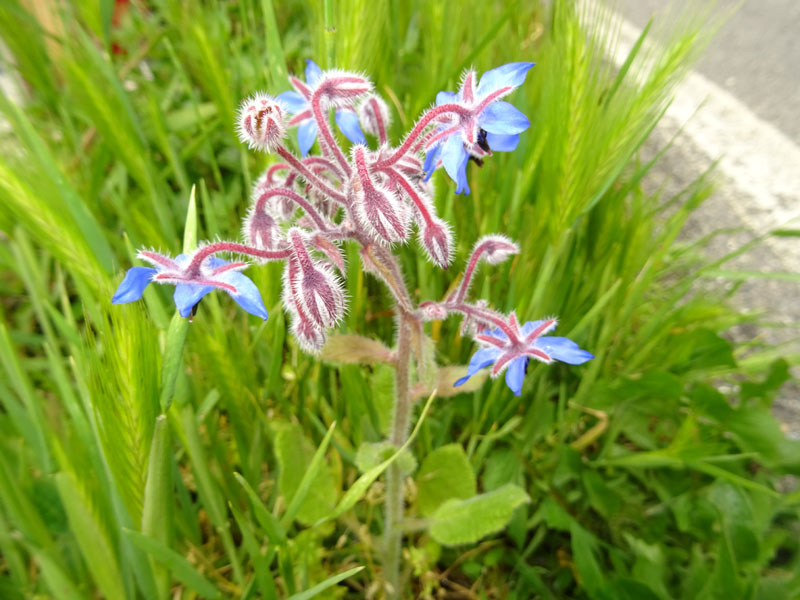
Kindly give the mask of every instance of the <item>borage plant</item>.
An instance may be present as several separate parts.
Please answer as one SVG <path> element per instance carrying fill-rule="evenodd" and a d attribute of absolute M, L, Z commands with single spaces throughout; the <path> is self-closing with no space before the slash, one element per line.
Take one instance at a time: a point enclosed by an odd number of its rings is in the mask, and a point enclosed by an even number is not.
<path fill-rule="evenodd" d="M 141 250 L 137 256 L 154 267 L 131 267 L 114 297 L 115 304 L 136 301 L 150 282 L 175 284 L 174 301 L 182 317 L 190 316 L 201 298 L 215 288 L 224 290 L 247 311 L 266 320 L 268 315 L 255 284 L 240 272 L 250 264 L 242 261 L 227 262 L 216 255 L 226 253 L 260 262 L 283 260 L 283 305 L 290 316 L 293 335 L 300 347 L 313 355 L 324 347 L 329 331 L 340 323 L 348 305 L 342 278 L 346 270 L 340 246 L 348 240 L 359 244 L 363 269 L 383 282 L 392 294 L 396 309 L 396 344 L 390 359 L 397 372 L 389 447 L 400 448 L 408 437 L 412 390 L 431 387 L 425 376 L 435 368 L 430 352 L 426 351 L 424 323 L 457 315 L 464 317 L 461 329 L 482 347 L 473 355 L 466 374 L 453 385 L 458 386 L 487 366 L 495 378 L 505 371 L 505 381 L 514 394 L 520 395 L 529 360 L 580 364 L 594 357 L 567 338 L 545 335 L 556 327 L 556 318 L 520 323 L 514 313 L 504 315 L 488 307 L 487 301 L 468 301 L 469 288 L 481 260 L 496 265 L 518 252 L 518 246 L 503 235 L 487 235 L 476 242 L 459 285 L 444 300 L 414 303 L 393 249 L 409 241 L 414 226 L 422 250 L 435 265 L 446 269 L 453 260 L 453 236 L 450 226 L 436 214 L 430 177 L 441 166 L 457 184 L 456 193 L 469 193 L 465 170 L 470 159 L 479 164 L 495 150 L 513 151 L 530 123 L 524 114 L 503 99 L 523 83 L 532 62 L 511 63 L 489 71 L 477 80 L 475 71 L 466 72 L 459 92 L 442 92 L 398 146 L 389 145 L 387 133 L 390 117 L 386 102 L 374 93 L 372 83 L 360 74 L 336 70 L 322 71 L 309 60 L 305 82 L 291 78 L 294 90 L 275 97 L 259 93 L 243 103 L 237 120 L 241 139 L 252 148 L 278 154 L 284 161 L 270 166 L 255 184 L 252 204 L 243 224 L 244 243 L 222 241 L 203 245 L 191 254 L 171 258 L 151 251 Z M 389 595 L 401 594 L 399 566 L 404 493 L 402 468 L 392 463 L 386 474 L 384 575 Z M 353 144 L 348 155 L 336 139 L 330 125 L 330 111 L 334 109 L 340 129 Z M 287 127 L 297 126 L 301 159 L 284 146 Z M 378 149 L 368 148 L 362 130 L 377 137 Z M 321 155 L 305 156 L 318 137 Z M 416 367 L 412 381 L 412 359 Z"/>

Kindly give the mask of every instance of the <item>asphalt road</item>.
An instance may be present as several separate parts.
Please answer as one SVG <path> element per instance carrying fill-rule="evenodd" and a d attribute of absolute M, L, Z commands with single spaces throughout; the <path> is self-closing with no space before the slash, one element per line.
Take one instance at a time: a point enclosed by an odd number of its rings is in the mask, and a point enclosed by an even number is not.
<path fill-rule="evenodd" d="M 796 143 L 800 144 L 800 13 L 800 0 L 717 0 L 718 11 L 722 14 L 734 11 L 724 24 L 697 66 L 697 71 L 739 99 L 761 118 L 775 125 Z M 642 29 L 654 14 L 657 20 L 670 19 L 670 10 L 695 9 L 705 3 L 698 0 L 671 3 L 664 0 L 619 0 L 619 9 L 626 19 Z"/>
<path fill-rule="evenodd" d="M 646 183 L 654 189 L 677 192 L 711 166 L 713 161 L 721 159 L 716 170 L 716 190 L 688 223 L 684 235 L 694 240 L 724 228 L 736 231 L 715 237 L 706 249 L 711 258 L 723 257 L 760 233 L 780 227 L 800 228 L 800 37 L 800 0 L 745 0 L 728 18 L 676 96 L 676 100 L 644 150 L 652 156 L 683 126 L 683 132 Z M 735 329 L 730 335 L 740 341 L 775 346 L 786 355 L 800 356 L 800 284 L 772 279 L 753 278 L 740 286 L 731 300 L 742 310 L 759 317 L 755 323 Z M 725 264 L 725 268 L 764 273 L 770 271 L 800 273 L 800 239 L 771 237 L 755 248 Z M 663 0 L 618 0 L 616 7 L 625 21 L 630 42 L 654 15 L 656 24 L 674 22 L 682 9 L 696 10 L 701 3 L 696 0 L 669 3 Z M 800 439 L 800 386 L 795 382 L 785 386 L 773 409 L 791 437 Z M 739 1 L 717 0 L 717 6 L 722 13 L 736 9 Z M 731 282 L 721 279 L 716 282 L 719 288 L 731 287 Z M 800 367 L 793 373 L 800 378 Z"/>

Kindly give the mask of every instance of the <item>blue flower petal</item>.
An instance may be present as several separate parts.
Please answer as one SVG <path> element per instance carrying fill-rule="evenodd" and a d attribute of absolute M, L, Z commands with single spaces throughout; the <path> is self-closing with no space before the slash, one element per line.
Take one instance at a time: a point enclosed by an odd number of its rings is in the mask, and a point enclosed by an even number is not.
<path fill-rule="evenodd" d="M 152 276 L 159 272 L 154 268 L 136 266 L 129 269 L 112 298 L 112 304 L 118 304 L 127 303 L 139 300 L 142 297 L 144 290 L 151 281 Z"/>
<path fill-rule="evenodd" d="M 509 152 L 515 150 L 518 145 L 520 138 L 518 134 L 508 135 L 498 134 L 487 132 L 486 141 L 492 151 L 498 151 Z"/>
<path fill-rule="evenodd" d="M 488 336 L 504 341 L 508 341 L 508 338 L 506 334 L 502 329 L 499 328 L 489 329 L 479 332 L 483 335 Z"/>
<path fill-rule="evenodd" d="M 305 157 L 313 145 L 317 135 L 317 125 L 315 120 L 310 118 L 310 119 L 305 120 L 298 126 L 297 133 L 298 143 L 302 156 Z"/>
<path fill-rule="evenodd" d="M 522 325 L 521 330 L 524 336 L 530 335 L 534 330 L 545 322 L 544 320 L 537 320 L 535 321 L 528 321 Z"/>
<path fill-rule="evenodd" d="M 218 276 L 218 279 L 235 287 L 237 291 L 236 293 L 228 292 L 231 297 L 246 311 L 265 320 L 269 317 L 257 286 L 245 275 L 238 271 L 231 270 L 225 272 Z"/>
<path fill-rule="evenodd" d="M 306 99 L 302 95 L 295 91 L 287 91 L 278 95 L 277 99 L 286 107 L 288 112 L 292 114 L 296 114 L 309 109 L 309 105 Z"/>
<path fill-rule="evenodd" d="M 500 357 L 503 352 L 501 349 L 492 347 L 493 348 L 481 348 L 473 355 L 468 366 L 467 374 L 463 377 L 459 379 L 454 383 L 454 387 L 458 387 L 462 385 L 471 377 L 480 370 L 494 363 Z"/>
<path fill-rule="evenodd" d="M 517 134 L 525 130 L 530 126 L 530 122 L 525 115 L 508 102 L 502 101 L 497 101 L 488 105 L 481 113 L 478 122 L 480 126 L 488 132 L 499 134 Z"/>
<path fill-rule="evenodd" d="M 212 255 L 205 259 L 204 265 L 212 269 L 215 269 L 222 266 L 229 264 L 229 261 L 225 260 L 214 255 Z"/>
<path fill-rule="evenodd" d="M 505 381 L 510 390 L 511 389 L 515 396 L 520 396 L 528 359 L 524 357 L 520 357 L 511 361 L 506 370 Z"/>
<path fill-rule="evenodd" d="M 214 289 L 214 286 L 209 286 L 184 283 L 176 285 L 175 291 L 173 297 L 176 306 L 181 316 L 185 318 L 189 316 L 193 307 L 207 294 Z"/>
<path fill-rule="evenodd" d="M 440 157 L 442 148 L 442 144 L 440 143 L 427 151 L 423 169 L 426 174 L 424 181 L 428 181 L 432 175 L 436 168 L 436 166 Z"/>
<path fill-rule="evenodd" d="M 310 59 L 306 59 L 305 79 L 307 84 L 311 86 L 315 86 L 322 75 L 322 71 L 319 66 Z"/>
<path fill-rule="evenodd" d="M 446 171 L 453 181 L 457 183 L 456 193 L 460 194 L 464 189 L 466 194 L 470 194 L 470 190 L 466 180 L 466 164 L 468 160 L 468 155 L 464 147 L 460 134 L 453 134 L 443 143 L 442 154 L 442 162 Z"/>
<path fill-rule="evenodd" d="M 484 73 L 477 88 L 477 97 L 482 98 L 504 87 L 510 87 L 515 88 L 519 86 L 524 82 L 527 72 L 535 64 L 530 62 L 517 62 L 507 64 Z"/>
<path fill-rule="evenodd" d="M 533 346 L 544 351 L 552 357 L 558 360 L 566 363 L 575 365 L 584 363 L 594 358 L 594 355 L 585 350 L 580 349 L 577 343 L 564 337 L 552 336 L 546 336 L 538 338 L 534 343 Z"/>
<path fill-rule="evenodd" d="M 443 104 L 451 103 L 455 103 L 457 101 L 457 97 L 455 93 L 447 91 L 442 91 L 437 93 L 436 100 L 436 105 L 439 106 Z"/>
<path fill-rule="evenodd" d="M 360 127 L 358 117 L 354 111 L 346 109 L 340 109 L 335 112 L 335 120 L 340 130 L 351 143 L 356 144 L 360 144 L 367 145 L 367 141 Z"/>

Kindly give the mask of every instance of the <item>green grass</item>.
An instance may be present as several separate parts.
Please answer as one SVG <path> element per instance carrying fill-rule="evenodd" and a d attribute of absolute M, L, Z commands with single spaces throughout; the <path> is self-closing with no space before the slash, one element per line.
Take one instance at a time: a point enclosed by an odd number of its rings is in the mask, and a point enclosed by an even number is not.
<path fill-rule="evenodd" d="M 325 365 L 301 353 L 284 330 L 278 265 L 250 269 L 271 314 L 262 325 L 219 294 L 205 299 L 193 325 L 173 324 L 169 290 L 148 288 L 143 303 L 111 307 L 110 298 L 139 246 L 181 249 L 192 186 L 196 186 L 196 238 L 237 237 L 251 184 L 271 158 L 249 153 L 235 138 L 233 113 L 240 100 L 256 90 L 284 91 L 287 72 L 301 72 L 304 58 L 368 73 L 396 113 L 391 135 L 396 141 L 441 89 L 454 89 L 465 66 L 482 71 L 515 59 L 538 62 L 512 100 L 534 123 L 515 153 L 494 155 L 481 170 L 470 164 L 471 196 L 455 196 L 452 182 L 437 174 L 437 208 L 456 230 L 457 262 L 445 273 L 425 262 L 414 242 L 401 252 L 410 287 L 419 299 L 440 299 L 455 282 L 472 243 L 482 234 L 502 231 L 523 248 L 514 262 L 480 272 L 472 293 L 527 320 L 558 314 L 559 331 L 598 356 L 582 368 L 532 366 L 519 400 L 500 382 L 488 382 L 476 392 L 435 399 L 410 448 L 419 462 L 436 449 L 456 441 L 464 449 L 481 492 L 515 482 L 532 500 L 516 509 L 506 529 L 479 543 L 451 547 L 438 545 L 419 516 L 411 486 L 406 566 L 417 594 L 472 587 L 481 598 L 798 598 L 798 496 L 776 492 L 780 477 L 800 471 L 798 445 L 785 439 L 768 408 L 787 375 L 785 363 L 742 354 L 719 334 L 742 320 L 705 281 L 725 266 L 701 262 L 697 247 L 675 242 L 686 220 L 712 189 L 704 177 L 673 198 L 645 194 L 640 184 L 655 163 L 640 161 L 638 151 L 661 115 L 676 84 L 711 37 L 714 21 L 692 19 L 659 50 L 635 56 L 619 74 L 603 58 L 613 40 L 602 35 L 607 13 L 579 15 L 564 1 L 549 9 L 530 2 L 279 2 L 195 3 L 161 0 L 111 26 L 111 1 L 58 7 L 56 32 L 46 33 L 16 0 L 0 4 L 0 30 L 23 88 L 23 106 L 0 100 L 10 130 L 0 141 L 0 314 L 0 596 L 69 598 L 282 597 L 310 592 L 360 599 L 380 579 L 381 482 L 358 476 L 358 447 L 385 437 L 393 374 L 386 366 Z M 392 343 L 391 297 L 360 270 L 356 248 L 348 248 L 350 311 L 342 330 Z M 451 320 L 430 328 L 439 364 L 463 364 L 474 349 Z M 319 524 L 314 503 L 321 489 L 340 515 Z M 304 480 L 290 477 L 290 460 L 302 456 L 311 474 Z M 347 572 L 345 588 L 328 578 Z"/>

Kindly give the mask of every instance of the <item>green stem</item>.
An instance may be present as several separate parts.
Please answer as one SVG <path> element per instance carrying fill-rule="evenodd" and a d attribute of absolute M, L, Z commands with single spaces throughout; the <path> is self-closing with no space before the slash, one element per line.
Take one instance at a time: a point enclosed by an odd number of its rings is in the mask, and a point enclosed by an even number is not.
<path fill-rule="evenodd" d="M 400 526 L 403 519 L 403 474 L 396 463 L 391 465 L 387 471 L 385 507 L 384 555 L 384 577 L 388 598 L 400 598 L 402 594 L 400 567 L 402 533 Z M 409 391 L 409 369 L 411 353 L 409 324 L 405 313 L 398 307 L 398 327 L 396 357 L 396 392 L 393 410 L 390 440 L 397 448 L 401 446 L 407 441 L 411 403 Z"/>

